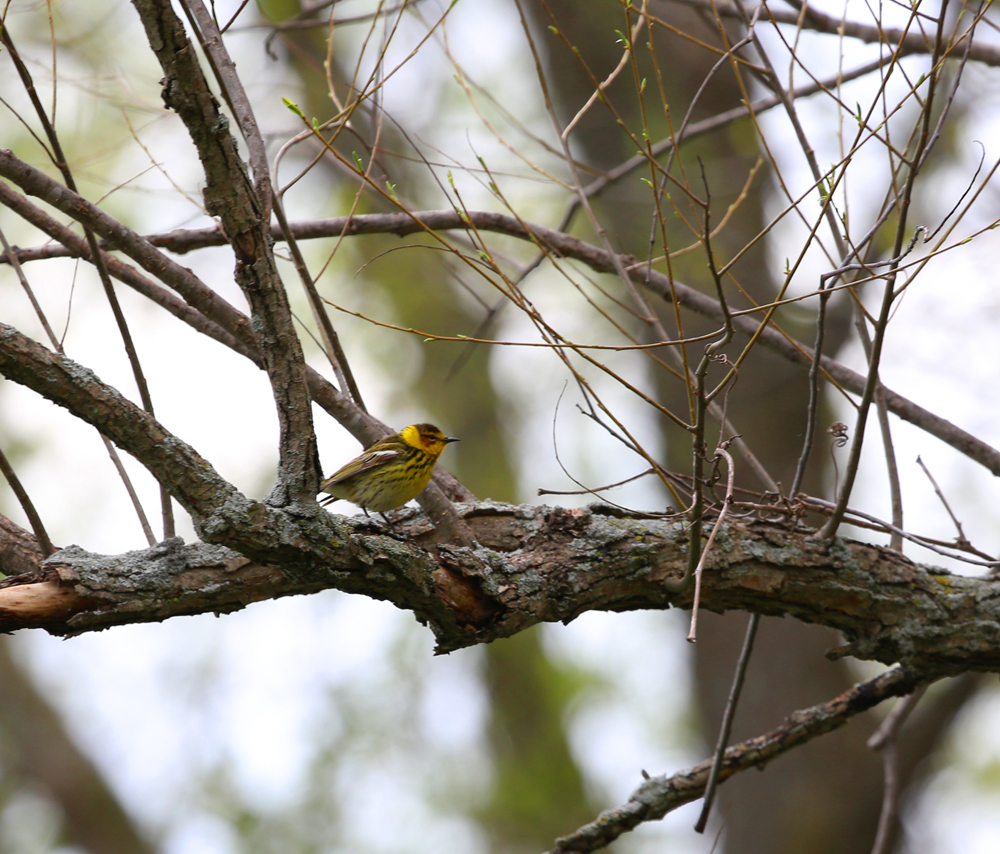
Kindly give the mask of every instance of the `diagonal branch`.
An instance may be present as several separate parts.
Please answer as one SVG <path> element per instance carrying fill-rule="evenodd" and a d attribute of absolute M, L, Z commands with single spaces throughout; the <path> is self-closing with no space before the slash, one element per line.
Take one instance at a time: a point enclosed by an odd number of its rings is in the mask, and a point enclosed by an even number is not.
<path fill-rule="evenodd" d="M 113 388 L 101 382 L 93 372 L 70 359 L 47 349 L 8 325 L 0 323 L 0 374 L 33 390 L 90 424 L 145 465 L 161 485 L 183 505 L 197 523 L 212 516 L 226 500 L 239 493 L 217 474 L 206 460 L 163 428 L 152 415 L 138 407 Z"/>
<path fill-rule="evenodd" d="M 261 208 L 260 222 L 269 223 L 273 192 L 267 160 L 265 144 L 254 115 L 252 107 L 214 19 L 201 0 L 182 0 L 181 4 L 199 35 L 201 45 L 211 65 L 227 104 L 237 121 L 242 136 L 248 147 L 250 164 L 254 175 L 254 191 Z"/>
<path fill-rule="evenodd" d="M 0 149 L 0 175 L 74 219 L 91 227 L 103 239 L 102 246 L 121 250 L 144 270 L 177 291 L 189 305 L 181 306 L 170 295 L 117 260 L 108 256 L 110 273 L 145 295 L 200 331 L 204 331 L 261 366 L 262 362 L 249 319 L 205 284 L 191 271 L 160 251 L 154 243 L 131 230 L 103 210 L 13 155 L 12 151 Z M 365 412 L 314 369 L 306 367 L 306 378 L 312 398 L 366 447 L 394 430 Z M 89 249 L 82 240 L 4 184 L 0 183 L 0 201 L 64 246 L 75 256 L 89 259 Z M 470 500 L 473 496 L 455 478 L 438 467 L 433 478 L 441 489 L 429 488 L 422 497 L 425 508 L 446 527 L 450 511 L 446 495 L 455 500 Z M 192 307 L 225 332 L 208 331 L 190 311 Z M 218 228 L 210 229 L 212 245 L 225 245 L 226 239 Z"/>
<path fill-rule="evenodd" d="M 111 276 L 126 284 L 199 332 L 221 343 L 261 366 L 246 318 L 226 301 L 219 299 L 225 313 L 222 325 L 211 317 L 220 315 L 212 306 L 214 294 L 190 271 L 180 267 L 177 277 L 165 277 L 179 285 L 177 290 L 188 295 L 187 303 L 109 253 L 113 246 L 106 240 L 100 240 L 99 247 L 106 267 Z M 87 241 L 14 190 L 5 182 L 0 181 L 0 203 L 57 242 L 46 244 L 50 248 L 59 248 L 63 254 L 89 261 L 92 259 L 91 248 Z M 223 326 L 229 323 L 235 327 L 239 336 L 232 334 Z M 150 247 L 150 260 L 158 253 Z M 136 235 L 138 244 L 148 243 Z M 12 253 L 20 257 L 20 251 L 15 248 Z M 4 152 L 0 152 L 0 161 L 4 160 Z M 206 299 L 198 299 L 203 293 Z"/>
<path fill-rule="evenodd" d="M 277 406 L 280 430 L 279 449 L 279 479 L 271 498 L 277 506 L 312 499 L 317 492 L 320 472 L 302 349 L 294 328 L 291 312 L 270 245 L 266 213 L 270 200 L 261 200 L 250 181 L 225 117 L 211 92 L 192 45 L 170 4 L 153 0 L 133 0 L 165 76 L 162 93 L 165 105 L 178 113 L 193 140 L 206 176 L 205 199 L 207 212 L 219 217 L 236 257 L 236 279 L 250 305 L 259 352 L 268 375 Z"/>
<path fill-rule="evenodd" d="M 767 18 L 777 24 L 789 25 L 799 30 L 807 30 L 836 36 L 853 38 L 865 43 L 898 46 L 898 55 L 931 54 L 934 48 L 933 40 L 928 38 L 918 30 L 882 26 L 880 21 L 873 24 L 844 20 L 841 16 L 827 14 L 798 0 L 787 0 L 797 11 L 788 11 L 767 7 Z M 714 16 L 743 20 L 752 14 L 753 6 L 747 6 L 741 9 L 734 3 L 715 0 L 661 0 L 699 9 Z M 990 66 L 1000 66 L 1000 45 L 979 42 L 974 44 L 969 52 L 969 58 Z"/>
<path fill-rule="evenodd" d="M 727 748 L 720 773 L 720 780 L 724 780 L 743 770 L 759 768 L 784 753 L 846 724 L 851 717 L 872 708 L 888 698 L 906 695 L 924 680 L 914 671 L 897 667 L 852 687 L 831 701 L 794 712 L 777 729 Z M 648 779 L 630 797 L 624 805 L 602 812 L 595 821 L 558 840 L 549 854 L 568 854 L 572 852 L 592 852 L 603 848 L 641 823 L 661 819 L 669 812 L 702 797 L 713 760 L 707 759 L 697 765 L 668 777 L 664 775 Z"/>
<path fill-rule="evenodd" d="M 453 603 L 476 593 L 471 581 L 459 582 L 451 594 L 435 595 L 431 579 L 439 564 L 433 556 L 421 551 L 410 558 L 408 567 L 391 574 L 385 570 L 395 543 L 390 537 L 359 537 L 354 541 L 343 521 L 322 510 L 314 500 L 285 509 L 248 499 L 224 479 L 196 451 L 84 367 L 59 354 L 53 353 L 9 326 L 0 323 L 0 374 L 37 392 L 99 430 L 144 465 L 157 480 L 190 513 L 198 534 L 207 543 L 223 544 L 254 561 L 274 566 L 298 584 L 305 578 L 327 578 L 326 585 L 388 599 L 416 611 L 421 618 L 448 632 L 455 632 L 458 618 Z M 159 589 L 174 565 L 175 571 L 183 562 L 171 557 L 167 566 L 154 572 L 139 559 L 128 561 L 112 560 L 122 567 L 120 582 L 133 594 L 144 583 Z M 463 571 L 474 576 L 479 572 L 479 559 L 467 548 L 453 550 L 464 555 Z M 20 627 L 16 609 L 0 604 L 0 611 L 16 615 L 7 628 Z M 167 600 L 176 595 L 160 591 L 167 598 L 156 605 L 171 610 L 178 605 Z M 181 541 L 175 539 L 166 541 L 167 550 Z M 206 603 L 216 597 L 209 589 Z M 124 610 L 134 610 L 135 602 Z"/>

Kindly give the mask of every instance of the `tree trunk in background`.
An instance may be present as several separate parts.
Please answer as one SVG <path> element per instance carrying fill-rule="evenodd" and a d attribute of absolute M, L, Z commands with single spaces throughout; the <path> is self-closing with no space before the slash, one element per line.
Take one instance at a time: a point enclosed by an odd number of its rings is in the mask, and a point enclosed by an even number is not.
<path fill-rule="evenodd" d="M 869 716 L 776 761 L 763 774 L 740 775 L 721 788 L 715 826 L 724 821 L 726 850 L 743 854 L 821 854 L 870 850 L 882 803 L 881 759 L 864 745 L 876 719 Z M 840 641 L 829 631 L 790 620 L 762 619 L 731 741 L 758 734 L 778 724 L 789 712 L 836 696 L 855 680 L 846 662 L 830 663 L 823 653 Z M 581 3 L 568 0 L 534 0 L 528 6 L 555 105 L 564 126 L 592 94 L 593 85 L 562 41 L 547 29 L 553 23 L 576 47 L 597 78 L 603 80 L 622 58 L 616 30 L 627 31 L 621 3 Z M 758 350 L 745 362 L 729 400 L 729 417 L 778 483 L 790 484 L 800 448 L 808 393 L 805 372 Z M 715 225 L 737 198 L 759 153 L 748 121 L 681 147 L 688 183 L 704 197 L 697 158 L 704 161 Z M 703 614 L 695 651 L 697 698 L 707 745 L 714 745 L 748 617 L 734 612 L 723 616 Z M 648 258 L 651 223 L 650 190 L 638 180 L 638 171 L 603 193 L 594 206 L 614 245 Z M 675 130 L 718 56 L 658 28 L 655 43 Z M 573 132 L 574 154 L 602 171 L 619 164 L 635 152 L 607 109 L 596 103 Z M 762 228 L 763 169 L 724 231 L 713 240 L 713 250 L 726 262 Z M 761 303 L 775 292 L 763 243 L 758 243 L 732 270 L 744 289 Z M 728 65 L 706 87 L 691 119 L 695 121 L 739 105 L 742 95 Z M 718 34 L 688 9 L 662 2 L 654 9 L 661 18 L 709 43 L 719 44 Z M 623 73 L 605 93 L 634 132 L 641 132 L 632 73 Z M 901 745 L 903 785 L 917 762 L 935 744 L 947 715 L 928 715 L 915 751 Z M 678 280 L 709 289 L 704 248 L 679 257 L 672 268 Z M 665 425 L 669 465 L 677 471 L 690 472 L 690 435 Z M 682 384 L 660 369 L 656 376 L 660 401 L 686 416 Z M 812 454 L 813 470 L 804 488 L 819 493 L 826 448 L 819 439 Z M 831 354 L 845 337 L 845 316 L 832 322 L 825 351 Z M 635 51 L 651 91 L 656 78 L 645 47 Z M 671 250 L 691 243 L 696 238 L 670 224 Z M 762 488 L 737 457 L 737 481 L 750 488 Z M 703 334 L 715 327 L 686 316 L 685 335 Z M 663 119 L 651 109 L 653 141 L 667 136 Z M 810 341 L 812 333 L 782 318 L 785 329 Z M 670 307 L 657 307 L 667 328 L 675 332 Z M 577 231 L 591 229 L 580 214 Z M 820 414 L 820 435 L 831 419 Z M 636 44 L 648 41 L 644 30 Z M 691 349 L 695 360 L 703 351 Z"/>
<path fill-rule="evenodd" d="M 48 796 L 61 812 L 63 821 L 60 837 L 64 843 L 80 847 L 91 854 L 152 854 L 153 848 L 145 841 L 95 765 L 79 748 L 67 731 L 59 714 L 38 691 L 11 654 L 9 639 L 0 638 L 0 730 L 4 743 L 4 783 L 5 795 L 23 785 Z"/>
<path fill-rule="evenodd" d="M 582 687 L 581 680 L 549 660 L 541 646 L 539 630 L 531 630 L 488 645 L 487 684 L 492 703 L 489 734 L 494 760 L 495 787 L 491 800 L 476 814 L 489 833 L 493 852 L 536 854 L 549 848 L 556 837 L 592 819 L 596 808 L 587 802 L 582 776 L 570 751 L 564 727 L 567 710 Z"/>
<path fill-rule="evenodd" d="M 26 788 L 51 800 L 61 814 L 60 838 L 93 854 L 150 854 L 154 850 L 145 840 L 95 764 L 78 746 L 66 727 L 61 715 L 35 686 L 25 669 L 12 654 L 9 637 L 0 637 L 0 799 L 0 809 L 11 796 Z M 44 556 L 35 537 L 23 533 L 4 516 L 0 516 L 0 523 L 5 529 L 8 547 L 0 557 L 0 574 L 12 575 L 34 569 Z M 19 540 L 14 547 L 9 547 L 12 540 Z"/>

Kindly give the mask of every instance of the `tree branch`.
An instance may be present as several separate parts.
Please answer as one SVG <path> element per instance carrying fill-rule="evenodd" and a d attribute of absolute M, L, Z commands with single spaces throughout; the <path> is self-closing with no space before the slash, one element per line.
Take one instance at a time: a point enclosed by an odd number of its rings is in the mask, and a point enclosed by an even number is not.
<path fill-rule="evenodd" d="M 192 287 L 180 292 L 196 292 L 193 303 L 183 301 L 108 252 L 117 247 L 102 239 L 98 244 L 110 275 L 129 286 L 199 332 L 221 343 L 261 366 L 246 318 L 227 302 L 220 300 L 228 310 L 227 320 L 242 333 L 242 338 L 232 334 L 211 318 L 219 311 L 214 311 L 210 301 L 215 296 L 189 269 L 180 275 Z M 91 250 L 87 241 L 11 188 L 7 183 L 0 181 L 0 203 L 58 243 L 49 243 L 46 248 L 59 250 L 63 256 L 77 257 L 88 261 L 92 260 Z M 198 299 L 197 294 L 204 294 L 206 299 Z M 0 152 L 1 161 L 7 152 Z M 21 251 L 14 249 L 14 253 L 19 256 Z"/>
<path fill-rule="evenodd" d="M 157 245 L 179 253 L 227 242 L 218 227 L 176 231 L 147 238 L 139 236 L 47 176 L 15 158 L 11 152 L 0 150 L 0 174 L 80 221 L 93 223 L 94 230 L 103 236 L 114 235 L 113 242 L 146 269 L 164 279 L 221 326 L 243 340 L 247 327 L 247 319 L 203 284 L 191 272 L 156 250 Z M 349 216 L 293 223 L 290 228 L 297 239 L 381 233 L 405 235 L 427 231 L 466 229 L 470 221 L 478 230 L 499 233 L 531 241 L 561 257 L 575 258 L 601 273 L 615 273 L 615 266 L 608 252 L 570 235 L 495 212 L 443 210 Z M 883 385 L 888 410 L 944 442 L 1000 477 L 1000 451 Z M 725 314 L 716 300 L 623 254 L 619 260 L 635 280 L 669 302 L 675 295 L 681 305 L 703 316 L 724 322 Z M 353 404 L 322 377 L 309 370 L 310 389 L 319 403 L 368 445 L 387 433 L 368 426 L 377 422 Z M 738 315 L 731 318 L 738 331 L 751 337 L 759 332 L 761 344 L 786 359 L 808 368 L 814 359 L 812 347 L 786 339 L 776 328 L 760 326 L 750 315 Z M 864 393 L 865 376 L 824 355 L 820 360 L 822 371 L 848 391 L 858 394 Z M 281 240 L 281 229 L 274 226 L 271 236 Z"/>
<path fill-rule="evenodd" d="M 192 304 L 208 303 L 209 316 L 233 334 L 246 329 L 247 318 L 208 289 L 191 272 L 153 248 L 158 245 L 179 253 L 227 242 L 218 228 L 179 230 L 147 238 L 139 236 L 32 167 L 16 159 L 9 151 L 0 150 L 0 174 L 81 221 L 95 221 L 94 230 L 99 234 L 115 234 L 114 243 L 153 274 L 156 270 Z M 608 252 L 570 235 L 495 212 L 441 210 L 331 218 L 291 224 L 292 233 L 299 239 L 381 233 L 405 235 L 427 231 L 466 229 L 470 221 L 477 229 L 529 240 L 561 257 L 578 259 L 599 273 L 614 273 L 615 267 Z M 888 410 L 939 439 L 1000 477 L 1000 451 L 883 385 Z M 682 306 L 704 316 L 723 322 L 725 314 L 716 300 L 687 285 L 637 262 L 630 256 L 620 256 L 630 276 L 665 300 L 675 297 Z M 367 435 L 368 424 L 380 424 L 358 408 L 318 374 L 310 373 L 310 388 L 318 403 L 368 445 L 386 433 L 375 428 Z M 808 368 L 814 359 L 812 347 L 789 340 L 773 327 L 762 328 L 750 315 L 735 315 L 731 321 L 738 331 L 750 337 L 759 332 L 761 344 L 789 361 Z M 821 369 L 848 392 L 863 394 L 866 377 L 829 357 L 821 356 Z M 271 231 L 275 240 L 282 237 L 277 225 Z M 21 261 L 30 250 L 22 250 Z"/>
<path fill-rule="evenodd" d="M 115 389 L 101 382 L 92 371 L 66 357 L 49 350 L 6 324 L 0 324 L 0 374 L 33 390 L 42 396 L 65 408 L 78 418 L 95 427 L 119 447 L 129 452 L 148 468 L 153 475 L 186 509 L 197 523 L 212 516 L 230 497 L 239 493 L 215 472 L 211 465 L 191 448 L 170 434 L 154 417 L 125 398 Z"/>
<path fill-rule="evenodd" d="M 887 698 L 908 694 L 923 681 L 920 675 L 909 669 L 893 668 L 865 682 L 857 684 L 829 702 L 794 712 L 776 729 L 728 748 L 720 772 L 720 781 L 749 768 L 760 767 L 786 752 L 846 724 L 848 719 L 877 705 Z M 707 759 L 697 765 L 668 777 L 663 775 L 648 779 L 632 794 L 625 805 L 602 812 L 595 821 L 558 840 L 549 854 L 568 854 L 572 852 L 592 852 L 605 847 L 640 823 L 661 819 L 669 812 L 703 796 L 713 759 Z"/>
<path fill-rule="evenodd" d="M 177 291 L 187 303 L 235 339 L 237 347 L 222 335 L 212 335 L 260 366 L 262 361 L 249 319 L 205 284 L 193 273 L 156 248 L 152 242 L 132 231 L 98 207 L 13 155 L 12 151 L 0 149 L 0 175 L 14 182 L 30 195 L 37 197 L 76 220 L 87 225 L 103 238 L 102 245 L 109 249 L 120 249 L 147 272 Z M 314 369 L 306 366 L 306 377 L 312 398 L 366 447 L 394 431 L 357 406 Z M 191 318 L 190 312 L 172 304 L 171 297 L 113 257 L 108 266 L 112 274 L 199 330 L 205 325 Z M 444 524 L 448 500 L 471 500 L 474 496 L 451 475 L 438 466 L 433 479 L 440 489 L 428 488 L 421 499 L 427 510 Z M 14 191 L 0 184 L 0 201 L 23 216 L 54 239 L 62 240 L 68 230 L 61 226 Z M 213 245 L 225 245 L 227 241 L 218 227 L 211 229 Z M 86 244 L 78 239 L 65 244 L 72 254 Z"/>
<path fill-rule="evenodd" d="M 434 532 L 426 517 L 415 513 L 396 523 L 392 537 L 370 520 L 335 517 L 318 509 L 312 517 L 251 502 L 234 492 L 205 530 L 215 544 L 182 545 L 179 540 L 119 556 L 92 555 L 76 547 L 61 551 L 39 566 L 51 572 L 40 595 L 71 589 L 81 600 L 76 612 L 48 617 L 37 606 L 25 620 L 5 596 L 26 594 L 22 586 L 0 591 L 0 632 L 33 624 L 61 635 L 185 614 L 230 611 L 259 600 L 332 588 L 386 600 L 413 612 L 434 631 L 440 652 L 509 636 L 539 622 L 570 621 L 584 611 L 690 608 L 691 592 L 672 593 L 668 583 L 684 574 L 690 542 L 682 522 L 630 518 L 599 504 L 583 510 L 486 504 L 464 506 L 463 516 L 479 543 L 474 550 L 434 544 Z M 806 531 L 761 523 L 723 525 L 706 568 L 701 607 L 720 612 L 735 609 L 776 616 L 788 616 L 840 630 L 850 641 L 850 652 L 859 658 L 906 663 L 929 675 L 1000 668 L 997 629 L 1000 624 L 1000 580 L 970 578 L 916 565 L 892 550 L 846 540 L 818 541 Z"/>
<path fill-rule="evenodd" d="M 478 229 L 530 240 L 561 257 L 575 258 L 601 273 L 614 273 L 615 265 L 607 252 L 573 236 L 538 225 L 523 222 L 511 216 L 487 211 L 465 211 L 441 210 L 331 218 L 291 224 L 292 233 L 299 239 L 381 233 L 390 233 L 402 236 L 429 230 L 467 229 L 469 221 Z M 890 389 L 883 387 L 889 411 L 940 439 L 986 468 L 995 475 L 1000 476 L 1000 452 L 943 418 L 929 411 Z M 723 322 L 725 315 L 717 301 L 694 288 L 636 262 L 631 256 L 621 256 L 620 260 L 635 280 L 668 301 L 674 294 L 682 306 L 704 316 Z M 752 336 L 760 332 L 760 344 L 790 361 L 808 368 L 813 361 L 813 349 L 804 344 L 790 341 L 770 325 L 760 331 L 758 322 L 748 315 L 732 316 L 732 323 L 743 335 Z M 225 243 L 225 239 L 216 227 L 173 232 L 136 239 L 181 252 Z M 864 391 L 865 377 L 833 359 L 824 355 L 820 360 L 821 369 L 846 390 L 858 394 Z M 8 160 L 0 150 L 0 174 L 19 182 L 23 169 L 16 172 L 7 166 Z M 280 240 L 280 229 L 274 227 L 272 236 Z M 33 175 L 32 187 L 38 183 Z"/>
<path fill-rule="evenodd" d="M 35 572 L 46 556 L 35 536 L 6 517 L 0 514 L 0 573 L 11 576 Z"/>
<path fill-rule="evenodd" d="M 73 617 L 36 621 L 57 632 L 237 607 L 255 599 L 332 587 L 391 601 L 431 625 L 442 651 L 514 634 L 541 621 L 571 620 L 586 610 L 690 607 L 690 591 L 673 593 L 671 580 L 683 576 L 691 543 L 684 522 L 615 517 L 599 507 L 588 511 L 482 505 L 466 511 L 478 547 L 426 547 L 413 539 L 428 536 L 418 517 L 405 528 L 406 541 L 371 534 L 369 524 L 327 514 L 314 502 L 281 509 L 248 499 L 218 475 L 199 454 L 86 369 L 0 323 L 0 373 L 36 391 L 92 425 L 138 459 L 189 512 L 204 542 L 236 550 L 230 555 L 213 552 L 210 562 L 247 559 L 268 568 L 266 586 L 240 581 L 235 601 L 219 595 L 225 577 L 205 570 L 202 558 L 192 579 L 182 548 L 175 539 L 155 551 L 105 558 L 64 550 L 47 561 L 87 604 L 98 598 L 100 607 L 85 605 Z M 919 567 L 894 551 L 844 540 L 817 540 L 799 529 L 730 524 L 722 528 L 708 563 L 702 595 L 704 608 L 789 616 L 839 629 L 850 641 L 850 654 L 889 663 L 902 661 L 929 673 L 1000 669 L 997 629 L 1000 624 L 1000 579 L 973 579 Z M 7 616 L 6 631 L 24 625 L 15 608 L 0 603 Z"/>
<path fill-rule="evenodd" d="M 899 55 L 932 54 L 934 47 L 933 40 L 917 29 L 908 30 L 845 20 L 841 17 L 826 14 L 810 6 L 803 11 L 787 11 L 767 7 L 766 17 L 776 24 L 788 25 L 798 29 L 851 38 L 870 44 L 900 45 Z M 743 20 L 752 14 L 753 8 L 748 6 L 743 12 L 733 3 L 710 0 L 663 0 L 701 10 L 714 16 Z M 976 42 L 971 48 L 968 55 L 970 59 L 992 66 L 1000 66 L 1000 46 Z M 788 0 L 789 4 L 798 9 L 805 5 L 797 0 Z M 950 49 L 954 51 L 961 42 L 959 38 L 955 38 Z"/>
<path fill-rule="evenodd" d="M 153 0 L 134 0 L 151 46 L 165 74 L 162 91 L 164 103 L 181 117 L 196 147 L 207 181 L 204 193 L 207 212 L 219 217 L 236 257 L 236 280 L 250 304 L 254 332 L 277 406 L 280 429 L 279 479 L 270 500 L 279 505 L 314 499 L 321 476 L 301 346 L 295 331 L 287 296 L 277 270 L 268 235 L 269 199 L 261 199 L 251 184 L 225 117 L 211 92 L 192 45 L 170 4 Z M 266 183 L 266 162 L 259 178 Z"/>

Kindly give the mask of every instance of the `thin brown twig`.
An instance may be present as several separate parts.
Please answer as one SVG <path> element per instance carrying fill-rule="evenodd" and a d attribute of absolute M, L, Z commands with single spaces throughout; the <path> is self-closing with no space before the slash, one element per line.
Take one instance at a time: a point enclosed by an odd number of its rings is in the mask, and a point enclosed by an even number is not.
<path fill-rule="evenodd" d="M 48 557 L 57 550 L 49 537 L 39 514 L 24 487 L 3 451 L 0 448 L 0 470 L 18 501 L 27 518 L 44 557 Z"/>
<path fill-rule="evenodd" d="M 920 456 L 918 455 L 916 459 L 917 464 L 924 472 L 931 483 L 934 490 L 956 528 L 957 532 L 957 542 L 961 545 L 969 545 L 969 541 L 965 535 L 962 525 L 953 511 L 939 486 L 937 482 Z"/>
<path fill-rule="evenodd" d="M 571 495 L 594 494 L 624 485 L 644 477 L 657 474 L 652 467 L 638 474 L 614 483 L 588 489 L 576 490 L 551 490 L 543 488 L 537 488 L 537 495 Z"/>
<path fill-rule="evenodd" d="M 747 667 L 751 654 L 761 615 L 755 612 L 751 614 L 725 709 L 711 769 L 706 786 L 702 811 L 694 828 L 696 832 L 703 833 L 707 824 L 719 780 L 719 775 L 730 735 L 733 721 L 744 681 Z"/>
<path fill-rule="evenodd" d="M 857 415 L 853 439 L 844 478 L 834 512 L 819 533 L 820 537 L 828 538 L 835 535 L 847 505 L 859 467 L 867 417 L 879 381 L 878 370 L 884 341 L 893 302 L 896 264 L 887 275 L 881 307 L 869 359 L 868 375 Z M 939 58 L 944 46 L 943 32 L 948 4 L 948 0 L 943 0 L 938 16 L 938 23 L 926 101 L 917 124 L 921 128 L 913 160 L 915 166 L 908 171 L 899 206 L 900 215 L 891 256 L 895 259 L 902 254 L 907 227 L 908 205 L 926 152 L 933 144 L 931 125 L 932 108 L 939 78 Z"/>
<path fill-rule="evenodd" d="M 282 236 L 291 251 L 294 265 L 299 276 L 324 343 L 324 350 L 342 386 L 341 390 L 349 395 L 360 409 L 367 412 L 364 402 L 337 333 L 323 305 L 325 301 L 319 294 L 298 243 L 290 227 L 284 211 L 283 195 L 279 192 L 274 199 L 274 213 L 282 232 Z"/>
<path fill-rule="evenodd" d="M 885 521 L 857 509 L 846 509 L 844 512 L 845 522 L 863 527 L 868 527 L 858 520 L 876 525 L 878 529 L 890 534 L 897 533 L 903 538 L 939 554 L 973 565 L 995 568 L 1000 566 L 1000 561 L 968 546 L 944 543 L 907 532 Z M 815 509 L 832 517 L 837 504 L 809 496 L 802 496 L 801 500 L 811 508 Z M 954 554 L 943 549 L 963 551 L 978 555 L 986 559 L 978 560 Z"/>
<path fill-rule="evenodd" d="M 875 392 L 876 413 L 881 433 L 890 491 L 890 502 L 893 526 L 902 530 L 904 525 L 902 495 L 898 466 L 888 413 L 884 395 L 880 383 Z M 898 551 L 903 551 L 903 539 L 900 533 L 892 532 L 890 540 L 890 547 Z"/>
<path fill-rule="evenodd" d="M 97 238 L 92 229 L 84 223 L 84 233 L 90 248 L 93 261 L 125 348 L 127 357 L 138 389 L 143 408 L 153 415 L 152 400 L 137 351 L 108 270 L 98 249 Z M 68 189 L 76 194 L 77 186 L 57 133 L 36 92 L 31 74 L 10 37 L 9 28 L 5 26 L 0 29 L 0 41 L 7 49 L 50 145 L 55 164 L 61 173 Z M 105 445 L 129 495 L 150 545 L 156 541 L 141 504 L 111 443 L 105 438 Z M 166 490 L 160 487 L 164 538 L 174 536 L 175 525 L 171 500 Z"/>
<path fill-rule="evenodd" d="M 228 331 L 239 330 L 242 341 L 253 343 L 248 320 L 196 278 L 189 270 L 156 250 L 153 242 L 133 232 L 91 204 L 6 151 L 0 149 L 0 174 L 73 218 L 91 223 L 95 231 L 159 278 L 177 289 L 186 299 Z M 482 231 L 491 231 L 538 242 L 554 253 L 579 260 L 598 272 L 610 272 L 615 268 L 603 250 L 573 236 L 496 212 L 440 210 L 353 216 L 349 224 L 344 218 L 315 220 L 291 225 L 299 239 L 347 234 L 389 233 L 404 235 L 421 232 L 468 228 L 469 219 Z M 1000 452 L 955 425 L 883 386 L 890 411 L 938 438 L 994 473 L 1000 476 Z M 716 300 L 654 270 L 648 273 L 632 268 L 630 272 L 642 286 L 666 300 L 677 299 L 686 308 L 711 319 L 724 319 Z M 759 335 L 763 345 L 788 360 L 808 368 L 814 352 L 770 325 L 763 327 L 747 315 L 733 314 L 733 324 L 743 335 Z M 154 236 L 157 246 L 184 250 L 226 243 L 218 227 Z M 845 390 L 860 394 L 864 389 L 865 377 L 825 355 L 820 359 L 821 371 Z M 378 430 L 368 433 L 371 421 L 339 408 L 337 419 L 368 444 L 380 438 Z M 622 263 L 631 264 L 635 259 L 622 255 Z M 334 403 L 327 393 L 325 406 Z"/>
<path fill-rule="evenodd" d="M 932 54 L 933 50 L 921 33 L 892 27 L 885 27 L 880 22 L 873 25 L 845 20 L 842 16 L 826 14 L 812 6 L 807 6 L 804 18 L 799 11 L 804 4 L 797 0 L 787 0 L 797 11 L 788 12 L 768 6 L 768 17 L 778 24 L 792 26 L 839 37 L 846 37 L 873 44 L 886 44 L 896 47 L 900 55 L 921 54 Z M 746 8 L 724 0 L 663 0 L 709 12 L 714 16 L 742 19 L 747 13 Z M 970 53 L 970 58 L 990 66 L 1000 66 L 1000 46 L 981 42 Z M 654 15 L 653 21 L 658 22 Z"/>
<path fill-rule="evenodd" d="M 881 751 L 882 755 L 884 779 L 883 800 L 876 835 L 871 854 L 885 854 L 889 851 L 893 832 L 897 820 L 900 789 L 898 761 L 898 737 L 903 724 L 925 693 L 927 686 L 923 685 L 899 701 L 877 730 L 866 742 L 869 749 Z"/>

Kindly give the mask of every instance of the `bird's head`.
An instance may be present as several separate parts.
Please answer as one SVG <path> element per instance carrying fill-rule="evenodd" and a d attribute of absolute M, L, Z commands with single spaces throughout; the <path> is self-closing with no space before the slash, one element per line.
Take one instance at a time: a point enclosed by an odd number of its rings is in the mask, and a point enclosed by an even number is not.
<path fill-rule="evenodd" d="M 448 443 L 459 441 L 459 438 L 445 436 L 440 429 L 429 423 L 420 423 L 422 424 L 411 425 L 403 429 L 400 434 L 402 440 L 411 446 L 420 449 L 434 457 L 438 457 Z"/>

